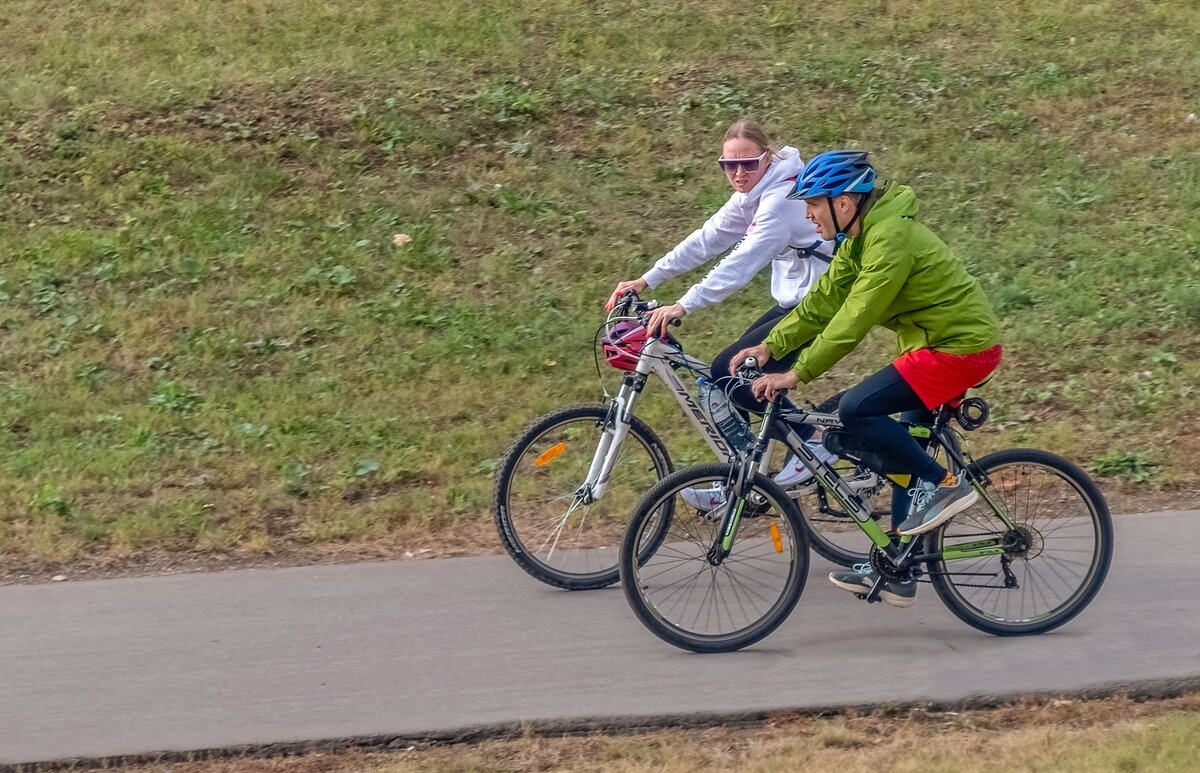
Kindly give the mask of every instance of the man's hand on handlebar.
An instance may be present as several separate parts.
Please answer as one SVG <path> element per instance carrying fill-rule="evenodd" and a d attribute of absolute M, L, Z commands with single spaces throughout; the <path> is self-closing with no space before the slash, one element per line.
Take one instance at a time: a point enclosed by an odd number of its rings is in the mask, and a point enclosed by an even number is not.
<path fill-rule="evenodd" d="M 777 394 L 782 390 L 794 388 L 799 382 L 799 377 L 794 371 L 789 369 L 781 373 L 774 373 L 766 374 L 754 381 L 750 386 L 755 399 L 769 401 L 774 400 Z"/>
<path fill-rule="evenodd" d="M 731 359 L 729 368 L 731 376 L 737 376 L 737 370 L 740 368 L 747 358 L 751 357 L 755 359 L 758 367 L 761 368 L 772 358 L 769 350 L 764 343 L 759 345 L 741 350 Z"/>
<path fill-rule="evenodd" d="M 611 311 L 616 305 L 621 295 L 630 290 L 640 294 L 648 288 L 648 285 L 642 277 L 634 280 L 619 281 L 605 306 L 606 311 Z"/>
<path fill-rule="evenodd" d="M 674 321 L 684 316 L 686 312 L 680 304 L 676 303 L 669 306 L 659 307 L 650 312 L 647 319 L 646 327 L 648 335 L 661 337 L 667 335 L 667 327 Z"/>

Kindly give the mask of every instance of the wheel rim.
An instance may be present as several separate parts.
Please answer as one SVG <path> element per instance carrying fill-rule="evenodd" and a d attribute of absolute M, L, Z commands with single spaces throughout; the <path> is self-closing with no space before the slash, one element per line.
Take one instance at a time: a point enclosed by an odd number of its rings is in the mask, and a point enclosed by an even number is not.
<path fill-rule="evenodd" d="M 1103 547 L 1099 516 L 1084 490 L 1063 472 L 1035 462 L 1011 462 L 988 469 L 990 495 L 1016 525 L 1018 529 L 1009 531 L 982 499 L 954 518 L 938 533 L 938 550 L 994 536 L 1020 540 L 1020 546 L 1010 552 L 1009 567 L 1019 588 L 1004 588 L 1003 563 L 998 555 L 940 563 L 937 571 L 948 572 L 947 590 L 980 618 L 1004 626 L 1036 625 L 1067 611 L 1091 586 L 1099 565 L 1098 557 Z"/>
<path fill-rule="evenodd" d="M 569 418 L 547 429 L 527 445 L 511 474 L 506 503 L 508 521 L 514 538 L 529 559 L 554 573 L 584 578 L 616 573 L 620 540 L 639 499 L 660 477 L 651 448 L 632 431 L 626 436 L 602 498 L 589 502 L 579 495 L 602 435 L 600 420 L 595 415 Z"/>
<path fill-rule="evenodd" d="M 742 518 L 731 554 L 716 567 L 707 558 L 719 534 L 721 506 L 709 517 L 680 494 L 687 489 L 724 488 L 725 480 L 719 476 L 697 477 L 666 493 L 652 504 L 653 514 L 639 525 L 639 545 L 658 540 L 658 547 L 635 567 L 631 580 L 647 611 L 666 627 L 697 641 L 721 642 L 751 635 L 763 626 L 776 623 L 781 607 L 789 603 L 789 594 L 799 570 L 800 544 L 780 504 L 769 497 L 761 497 L 760 514 Z M 663 529 L 663 510 L 672 511 Z"/>

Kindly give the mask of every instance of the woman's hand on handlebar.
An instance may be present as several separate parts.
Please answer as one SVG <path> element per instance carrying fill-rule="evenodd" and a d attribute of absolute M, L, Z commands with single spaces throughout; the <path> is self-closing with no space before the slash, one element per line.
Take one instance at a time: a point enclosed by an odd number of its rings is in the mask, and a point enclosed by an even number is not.
<path fill-rule="evenodd" d="M 680 304 L 676 303 L 671 305 L 657 308 L 650 312 L 647 319 L 646 328 L 649 336 L 666 336 L 667 328 L 671 322 L 684 316 L 686 312 Z"/>
<path fill-rule="evenodd" d="M 765 344 L 759 344 L 759 345 L 741 350 L 730 361 L 729 376 L 737 376 L 737 371 L 743 364 L 747 358 L 752 357 L 756 360 L 757 367 L 761 368 L 772 358 L 769 350 Z"/>
<path fill-rule="evenodd" d="M 794 388 L 799 382 L 799 378 L 795 371 L 790 369 L 783 372 L 766 374 L 754 381 L 750 386 L 755 399 L 769 401 L 773 400 L 781 390 Z"/>
<path fill-rule="evenodd" d="M 621 281 L 617 284 L 608 301 L 605 306 L 606 311 L 611 311 L 616 305 L 621 295 L 630 290 L 640 294 L 648 288 L 647 282 L 641 278 L 636 279 Z"/>

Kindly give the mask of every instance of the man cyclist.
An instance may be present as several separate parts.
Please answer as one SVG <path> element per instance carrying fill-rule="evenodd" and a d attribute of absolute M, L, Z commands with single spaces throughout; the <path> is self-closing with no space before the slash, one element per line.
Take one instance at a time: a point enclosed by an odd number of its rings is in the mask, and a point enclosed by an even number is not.
<path fill-rule="evenodd" d="M 735 365 L 752 356 L 762 362 L 800 352 L 790 370 L 765 374 L 750 386 L 756 400 L 772 399 L 779 390 L 810 383 L 855 348 L 873 326 L 882 325 L 897 333 L 899 356 L 890 364 L 848 390 L 839 403 L 839 416 L 846 428 L 913 475 L 913 488 L 893 496 L 893 526 L 901 536 L 927 533 L 972 505 L 979 497 L 962 474 L 956 477 L 935 461 L 891 414 L 900 413 L 906 421 L 931 420 L 933 410 L 985 379 L 1000 364 L 999 323 L 979 284 L 939 238 L 916 219 L 918 204 L 911 187 L 894 183 L 876 184 L 876 173 L 864 151 L 828 151 L 810 159 L 789 197 L 806 201 L 807 215 L 822 236 L 838 244 L 831 267 L 797 306 L 775 325 L 760 345 L 741 350 L 732 360 Z M 834 585 L 858 594 L 870 589 L 876 580 L 868 564 L 829 575 Z M 915 581 L 884 583 L 880 598 L 895 606 L 907 607 L 915 601 Z"/>

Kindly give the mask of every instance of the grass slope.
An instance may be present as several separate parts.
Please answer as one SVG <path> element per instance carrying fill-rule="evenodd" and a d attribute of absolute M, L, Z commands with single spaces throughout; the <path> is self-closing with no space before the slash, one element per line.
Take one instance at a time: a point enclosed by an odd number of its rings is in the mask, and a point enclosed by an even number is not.
<path fill-rule="evenodd" d="M 888 174 L 916 186 L 926 218 L 983 280 L 1003 319 L 1008 364 L 988 391 L 997 421 L 975 440 L 983 448 L 1019 443 L 1046 446 L 1147 490 L 1195 485 L 1199 311 L 1200 124 L 1185 117 L 1200 110 L 1200 17 L 1185 3 L 1028 1 L 839 0 L 812 14 L 794 3 L 675 2 L 407 3 L 290 0 L 10 2 L 0 12 L 0 193 L 0 552 L 28 565 L 135 556 L 149 550 L 263 553 L 297 546 L 474 533 L 489 506 L 490 472 L 508 440 L 530 418 L 563 403 L 599 396 L 589 343 L 611 284 L 642 271 L 726 197 L 712 162 L 724 124 L 748 113 L 806 154 L 836 145 L 870 148 Z M 761 280 L 728 303 L 690 319 L 681 334 L 690 351 L 710 356 L 764 307 L 768 294 Z M 650 399 L 644 416 L 661 429 L 682 462 L 702 458 L 668 404 Z M 883 363 L 890 344 L 879 336 L 826 379 L 818 398 Z M 670 301 L 688 285 L 683 278 L 661 288 Z"/>

